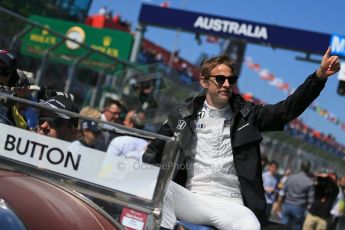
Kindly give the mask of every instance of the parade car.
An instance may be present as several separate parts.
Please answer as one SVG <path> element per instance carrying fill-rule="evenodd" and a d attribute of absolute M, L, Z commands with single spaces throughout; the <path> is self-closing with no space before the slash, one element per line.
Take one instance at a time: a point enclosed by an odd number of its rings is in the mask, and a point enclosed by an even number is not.
<path fill-rule="evenodd" d="M 110 218 L 108 214 L 77 193 L 31 176 L 9 170 L 0 170 L 0 212 L 1 214 L 0 229 L 16 230 L 33 229 L 88 229 L 92 230 L 111 229 L 121 229 L 120 224 Z"/>
<path fill-rule="evenodd" d="M 167 184 L 173 173 L 173 167 L 162 168 L 147 164 L 135 159 L 118 156 L 108 159 L 105 152 L 38 133 L 33 130 L 19 128 L 12 125 L 0 123 L 0 229 L 65 229 L 88 229 L 92 230 L 103 229 L 158 229 L 161 221 L 161 209 L 164 192 Z M 116 132 L 118 136 L 124 135 L 145 138 L 150 141 L 160 139 L 165 141 L 162 163 L 175 162 L 178 156 L 176 138 L 162 136 L 154 133 L 105 122 L 73 112 L 55 108 L 6 94 L 0 93 L 0 97 L 17 104 L 24 104 L 26 108 L 31 107 L 40 112 L 47 111 L 97 123 L 101 127 L 108 127 L 107 131 Z"/>

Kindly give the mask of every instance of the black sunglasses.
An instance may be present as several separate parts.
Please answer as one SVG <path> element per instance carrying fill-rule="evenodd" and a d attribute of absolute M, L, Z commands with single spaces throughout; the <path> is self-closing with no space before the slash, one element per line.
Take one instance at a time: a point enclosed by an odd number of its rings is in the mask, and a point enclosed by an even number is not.
<path fill-rule="evenodd" d="M 0 76 L 2 76 L 6 77 L 10 75 L 11 71 L 9 69 L 5 68 L 0 68 Z"/>
<path fill-rule="evenodd" d="M 228 83 L 231 85 L 236 84 L 238 77 L 239 76 L 230 76 L 218 75 L 214 75 L 209 77 L 214 77 L 218 85 L 223 85 L 226 79 L 227 81 L 228 79 Z"/>

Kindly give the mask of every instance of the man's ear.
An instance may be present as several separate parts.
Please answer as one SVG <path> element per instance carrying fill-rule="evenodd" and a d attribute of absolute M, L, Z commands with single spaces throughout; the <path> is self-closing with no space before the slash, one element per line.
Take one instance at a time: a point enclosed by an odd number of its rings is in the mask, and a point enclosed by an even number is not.
<path fill-rule="evenodd" d="M 209 83 L 208 82 L 204 77 L 200 77 L 200 80 L 199 81 L 201 86 L 205 89 L 207 89 L 209 87 Z"/>

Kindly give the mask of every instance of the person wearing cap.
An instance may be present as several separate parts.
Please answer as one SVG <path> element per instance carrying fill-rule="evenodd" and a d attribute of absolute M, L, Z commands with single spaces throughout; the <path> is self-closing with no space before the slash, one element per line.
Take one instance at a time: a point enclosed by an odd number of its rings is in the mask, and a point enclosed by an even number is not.
<path fill-rule="evenodd" d="M 84 146 L 88 147 L 102 151 L 106 151 L 106 147 L 102 133 L 98 123 L 94 121 L 84 119 L 79 121 L 78 129 L 80 134 L 79 138 L 70 145 L 69 148 L 72 151 L 78 151 L 79 146 Z M 96 119 L 99 119 L 101 114 L 97 109 L 87 106 L 80 111 L 80 115 L 85 116 Z"/>
<path fill-rule="evenodd" d="M 37 133 L 48 136 L 57 138 L 68 141 L 73 141 L 77 139 L 77 131 L 78 123 L 79 119 L 66 114 L 62 112 L 64 111 L 58 112 L 41 109 L 38 119 L 38 125 L 36 131 Z M 69 112 L 80 113 L 78 108 L 71 99 L 65 96 L 61 95 L 57 95 L 52 97 L 45 101 L 38 103 L 47 107 L 62 110 L 71 111 Z"/>
<path fill-rule="evenodd" d="M 26 78 L 25 74 L 19 76 L 17 72 L 16 59 L 15 55 L 8 51 L 4 50 L 0 50 L 0 91 L 4 93 L 13 95 L 13 92 L 11 91 L 11 87 L 19 86 L 23 86 L 25 78 Z M 17 127 L 27 129 L 27 124 L 25 119 L 22 113 L 26 106 L 21 106 L 21 105 L 12 101 L 0 102 L 0 123 L 8 124 L 9 125 L 13 125 Z"/>
<path fill-rule="evenodd" d="M 80 123 L 79 128 L 81 136 L 77 141 L 73 142 L 73 144 L 78 145 L 82 145 L 91 148 L 96 149 L 101 151 L 105 151 L 106 150 L 106 146 L 102 137 L 102 133 L 100 129 L 98 124 L 94 121 L 86 120 L 82 120 Z"/>

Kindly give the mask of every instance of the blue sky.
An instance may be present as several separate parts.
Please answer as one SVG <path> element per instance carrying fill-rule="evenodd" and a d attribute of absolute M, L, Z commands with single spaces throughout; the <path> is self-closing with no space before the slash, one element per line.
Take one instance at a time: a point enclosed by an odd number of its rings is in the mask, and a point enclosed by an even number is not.
<path fill-rule="evenodd" d="M 229 0 L 169 0 L 170 7 L 234 18 L 300 29 L 331 34 L 345 35 L 345 0 L 326 1 L 322 0 L 292 0 L 288 1 L 266 0 L 259 1 L 243 0 L 239 1 Z M 302 52 L 294 52 L 281 49 L 274 49 L 248 43 L 245 56 L 250 57 L 263 68 L 267 68 L 277 77 L 281 78 L 292 87 L 295 88 L 304 81 L 307 75 L 313 72 L 319 66 L 315 63 L 296 61 L 295 56 L 303 56 Z M 211 56 L 220 53 L 219 45 L 204 43 L 198 46 L 194 38 L 194 34 L 184 33 L 176 35 L 176 31 L 148 27 L 145 37 L 167 49 L 180 49 L 180 56 L 192 62 L 196 61 L 200 54 L 204 52 Z M 238 84 L 241 92 L 251 92 L 256 97 L 268 103 L 274 103 L 285 98 L 286 94 L 260 79 L 258 74 L 244 66 Z M 102 6 L 106 6 L 116 14 L 120 14 L 122 18 L 130 21 L 136 27 L 141 3 L 159 5 L 164 0 L 94 0 L 89 13 L 94 15 Z M 337 75 L 329 79 L 325 88 L 317 100 L 317 104 L 335 115 L 345 122 L 345 97 L 339 96 L 336 92 L 338 84 Z M 326 120 L 311 109 L 307 109 L 300 118 L 310 126 L 322 132 L 334 135 L 339 142 L 345 144 L 345 131 L 340 126 Z M 314 55 L 315 59 L 321 59 L 321 56 Z"/>

